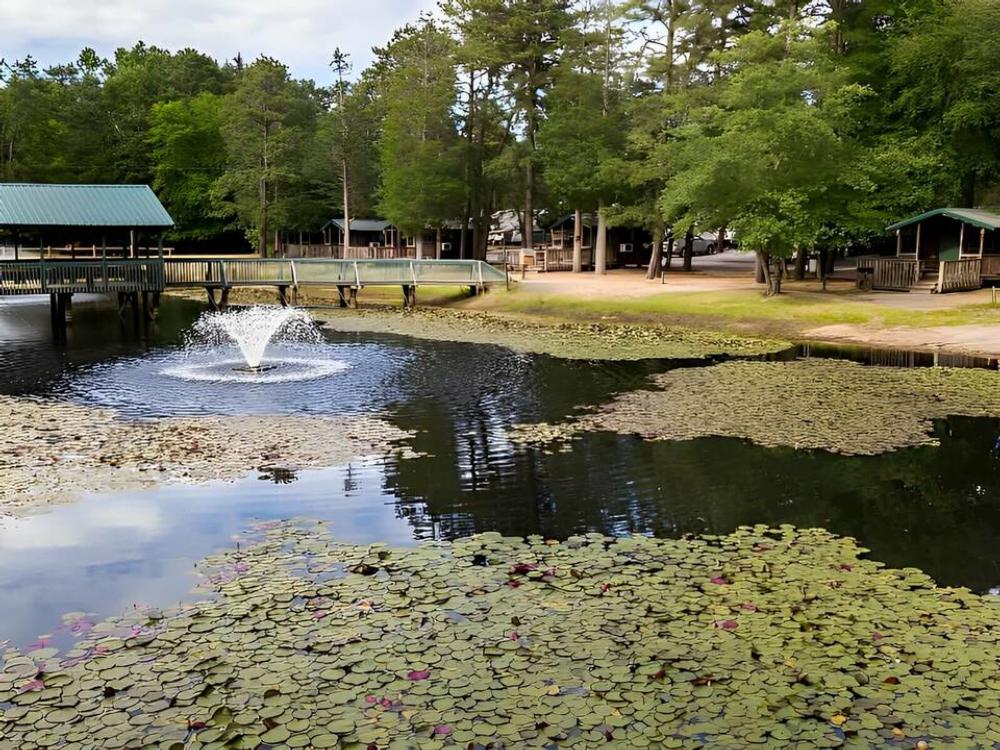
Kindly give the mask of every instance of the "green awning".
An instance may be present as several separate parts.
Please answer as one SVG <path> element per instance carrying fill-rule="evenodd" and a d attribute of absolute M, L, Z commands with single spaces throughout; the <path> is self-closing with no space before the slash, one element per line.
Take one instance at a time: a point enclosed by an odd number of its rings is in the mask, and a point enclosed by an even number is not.
<path fill-rule="evenodd" d="M 944 216 L 970 225 L 979 228 L 990 230 L 1000 229 L 1000 214 L 991 211 L 980 209 L 954 208 L 938 208 L 906 219 L 888 226 L 886 231 L 894 231 L 920 222 L 936 216 Z"/>
<path fill-rule="evenodd" d="M 111 227 L 157 229 L 168 229 L 175 223 L 151 189 L 145 185 L 101 185 L 0 183 L 0 226 L 15 227 Z"/>

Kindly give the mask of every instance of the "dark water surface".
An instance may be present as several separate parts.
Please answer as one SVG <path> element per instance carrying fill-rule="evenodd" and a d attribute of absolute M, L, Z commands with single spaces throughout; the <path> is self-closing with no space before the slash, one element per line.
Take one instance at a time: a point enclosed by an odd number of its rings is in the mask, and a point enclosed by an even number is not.
<path fill-rule="evenodd" d="M 307 413 L 331 415 L 384 411 L 396 425 L 419 431 L 412 445 L 429 456 L 412 460 L 368 459 L 344 467 L 300 472 L 296 477 L 249 476 L 242 481 L 90 496 L 38 516 L 0 522 L 0 639 L 23 645 L 57 629 L 63 612 L 84 611 L 104 618 L 137 603 L 165 606 L 189 596 L 198 559 L 225 546 L 253 520 L 301 516 L 326 519 L 334 533 L 349 540 L 404 544 L 489 530 L 560 537 L 583 531 L 676 535 L 689 532 L 727 532 L 744 523 L 816 525 L 858 538 L 874 557 L 894 566 L 918 566 L 943 583 L 985 590 L 1000 584 L 1000 461 L 995 452 L 1000 420 L 957 418 L 937 424 L 941 446 L 910 449 L 878 457 L 843 457 L 824 453 L 764 448 L 731 438 L 655 443 L 609 434 L 586 435 L 569 454 L 513 447 L 503 438 L 504 427 L 518 421 L 559 420 L 581 405 L 602 402 L 615 392 L 641 387 L 650 374 L 679 365 L 671 362 L 589 363 L 514 353 L 498 347 L 423 341 L 373 334 L 332 334 L 316 355 L 345 362 L 349 369 L 320 380 L 262 385 L 189 382 L 163 373 L 188 359 L 178 345 L 185 329 L 203 307 L 171 300 L 152 329 L 139 332 L 101 304 L 77 304 L 67 346 L 51 345 L 47 306 L 42 301 L 0 301 L 0 393 L 46 395 L 117 408 L 128 418 L 228 413 Z"/>

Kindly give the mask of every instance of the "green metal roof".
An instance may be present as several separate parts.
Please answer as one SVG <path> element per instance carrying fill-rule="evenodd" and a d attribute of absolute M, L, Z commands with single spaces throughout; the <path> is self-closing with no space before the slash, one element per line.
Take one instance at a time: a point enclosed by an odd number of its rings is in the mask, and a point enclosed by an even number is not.
<path fill-rule="evenodd" d="M 168 228 L 174 226 L 174 222 L 151 189 L 145 185 L 99 185 L 0 183 L 0 226 L 37 227 L 101 227 Z"/>
<path fill-rule="evenodd" d="M 385 220 L 369 219 L 351 219 L 350 224 L 351 231 L 368 232 L 381 232 L 393 226 L 391 222 Z M 343 230 L 344 226 L 344 222 L 343 218 L 334 218 L 327 222 L 323 229 L 333 226 Z"/>
<path fill-rule="evenodd" d="M 911 225 L 936 216 L 943 216 L 957 220 L 976 227 L 991 230 L 1000 229 L 1000 214 L 982 209 L 954 208 L 937 208 L 890 225 L 886 230 L 893 231 Z"/>

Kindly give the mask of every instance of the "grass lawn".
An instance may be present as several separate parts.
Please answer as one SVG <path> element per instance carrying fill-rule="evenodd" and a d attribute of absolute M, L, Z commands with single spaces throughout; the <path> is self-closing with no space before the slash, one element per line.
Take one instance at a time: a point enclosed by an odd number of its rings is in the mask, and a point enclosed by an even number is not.
<path fill-rule="evenodd" d="M 1000 306 L 979 303 L 931 310 L 915 310 L 856 300 L 850 292 L 832 291 L 827 293 L 794 291 L 767 299 L 755 290 L 736 290 L 668 293 L 643 297 L 604 298 L 586 298 L 562 294 L 543 294 L 522 286 L 512 292 L 496 291 L 481 299 L 470 300 L 462 305 L 503 312 L 571 319 L 612 317 L 621 321 L 652 322 L 745 328 L 785 334 L 814 327 L 835 324 L 887 327 L 903 326 L 926 327 L 1000 323 Z"/>

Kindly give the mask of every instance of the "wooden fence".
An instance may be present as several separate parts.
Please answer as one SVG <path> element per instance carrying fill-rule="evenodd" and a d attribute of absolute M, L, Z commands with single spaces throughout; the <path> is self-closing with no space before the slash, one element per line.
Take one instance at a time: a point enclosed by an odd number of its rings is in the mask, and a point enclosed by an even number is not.
<path fill-rule="evenodd" d="M 550 271 L 558 271 L 573 270 L 573 247 L 563 248 L 552 247 L 535 251 L 535 261 L 539 270 Z M 586 268 L 591 266 L 591 248 L 583 248 L 581 253 L 582 267 Z"/>
<path fill-rule="evenodd" d="M 941 261 L 939 264 L 937 292 L 941 293 L 955 291 L 978 289 L 982 286 L 981 259 L 977 257 L 947 261 Z"/>
<path fill-rule="evenodd" d="M 857 283 L 860 288 L 876 290 L 908 291 L 919 281 L 920 267 L 918 261 L 913 259 L 870 256 L 857 257 Z"/>

